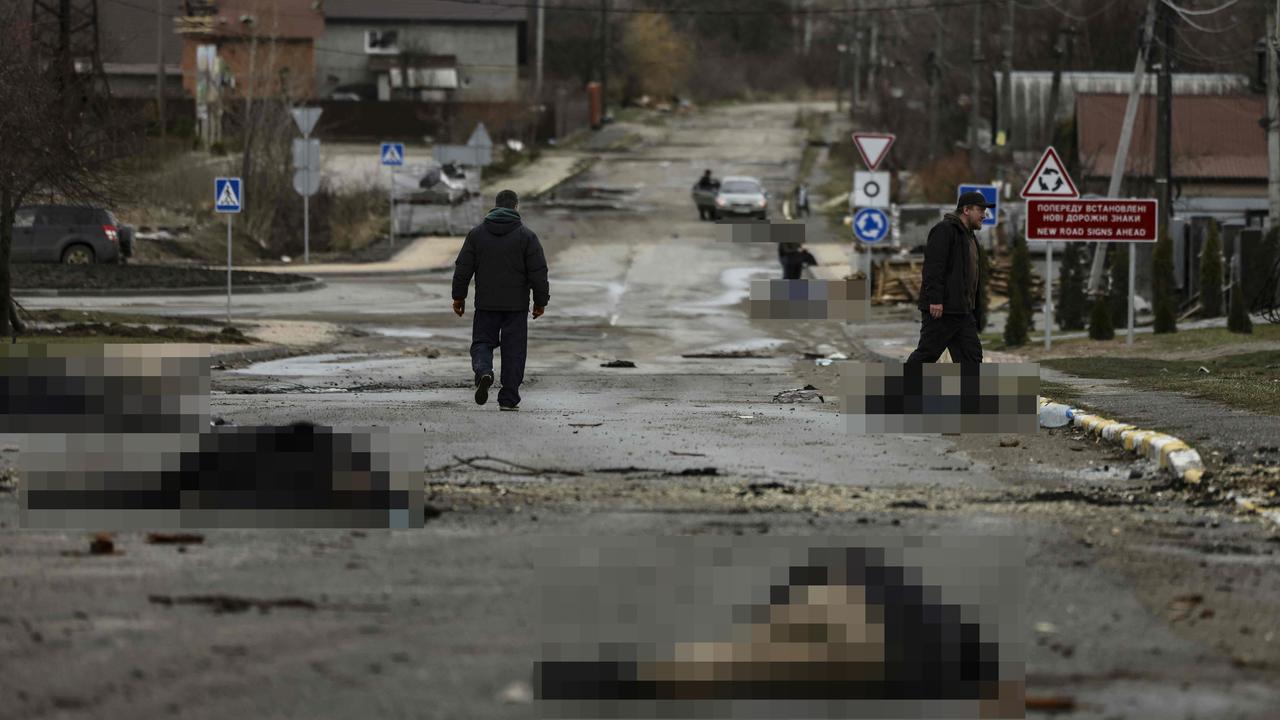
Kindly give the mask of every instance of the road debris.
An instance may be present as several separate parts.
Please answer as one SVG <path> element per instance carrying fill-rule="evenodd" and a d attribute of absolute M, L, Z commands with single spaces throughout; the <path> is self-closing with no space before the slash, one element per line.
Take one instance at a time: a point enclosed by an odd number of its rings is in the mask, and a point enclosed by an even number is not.
<path fill-rule="evenodd" d="M 608 368 L 637 368 L 636 364 L 632 361 L 626 360 L 615 360 L 617 359 L 601 364 L 601 367 Z"/>
<path fill-rule="evenodd" d="M 773 397 L 772 402 L 779 403 L 788 403 L 812 401 L 816 399 L 818 402 L 825 403 L 825 399 L 815 386 L 808 384 L 802 388 L 790 389 L 779 392 Z"/>
<path fill-rule="evenodd" d="M 577 428 L 594 427 L 598 427 L 603 425 L 603 422 L 598 422 L 594 423 L 569 423 L 568 426 Z"/>
<path fill-rule="evenodd" d="M 202 544 L 205 539 L 203 535 L 195 533 L 160 533 L 156 532 L 147 534 L 147 542 L 151 544 L 170 544 L 175 545 L 198 544 Z"/>
<path fill-rule="evenodd" d="M 1067 696 L 1039 696 L 1027 695 L 1025 699 L 1025 706 L 1027 710 L 1033 710 L 1049 712 L 1067 712 L 1074 711 L 1076 707 L 1074 698 Z"/>
<path fill-rule="evenodd" d="M 90 543 L 89 550 L 90 554 L 97 555 L 110 555 L 117 554 L 113 535 L 109 533 L 96 533 Z"/>
<path fill-rule="evenodd" d="M 672 450 L 667 453 L 677 456 L 700 457 L 706 457 L 706 453 L 690 452 L 684 452 Z"/>
<path fill-rule="evenodd" d="M 724 350 L 682 354 L 681 357 L 687 359 L 770 359 L 776 357 L 775 354 L 760 350 L 748 349 L 735 349 L 731 350 Z"/>
<path fill-rule="evenodd" d="M 299 598 L 255 599 L 222 594 L 208 595 L 174 596 L 170 595 L 151 595 L 147 597 L 151 603 L 168 606 L 179 605 L 198 605 L 207 607 L 215 614 L 223 614 L 242 613 L 254 608 L 265 614 L 274 608 L 282 608 L 314 610 L 318 609 L 318 605 L 311 601 Z"/>
<path fill-rule="evenodd" d="M 510 683 L 497 694 L 497 699 L 504 704 L 529 704 L 533 702 L 534 696 L 533 690 L 531 686 L 528 682 L 518 680 Z"/>

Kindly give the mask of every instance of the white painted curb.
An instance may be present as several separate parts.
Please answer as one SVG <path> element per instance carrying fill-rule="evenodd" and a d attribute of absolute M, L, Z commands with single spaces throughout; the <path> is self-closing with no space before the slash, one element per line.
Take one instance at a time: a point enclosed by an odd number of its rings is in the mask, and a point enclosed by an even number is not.
<path fill-rule="evenodd" d="M 1041 427 L 1051 428 L 1062 427 L 1069 424 L 1147 458 L 1183 482 L 1194 484 L 1199 483 L 1204 471 L 1203 463 L 1197 451 L 1178 438 L 1166 434 L 1139 429 L 1134 426 L 1092 414 L 1040 396 L 1039 401 L 1039 423 Z"/>

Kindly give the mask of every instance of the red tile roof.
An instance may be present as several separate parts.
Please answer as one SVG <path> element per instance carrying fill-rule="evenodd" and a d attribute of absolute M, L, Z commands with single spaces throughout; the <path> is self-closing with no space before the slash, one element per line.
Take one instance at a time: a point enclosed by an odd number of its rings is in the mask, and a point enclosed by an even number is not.
<path fill-rule="evenodd" d="M 1225 96 L 1184 96 L 1175 97 L 1173 103 L 1173 135 L 1174 177 L 1191 179 L 1266 180 L 1268 176 L 1266 134 L 1259 121 L 1265 114 L 1265 98 L 1251 95 Z M 1084 177 L 1110 178 L 1128 95 L 1110 94 L 1080 94 L 1076 100 L 1077 140 L 1079 166 Z M 1156 97 L 1140 97 L 1132 142 L 1126 164 L 1126 175 L 1137 177 L 1153 176 L 1156 129 Z"/>

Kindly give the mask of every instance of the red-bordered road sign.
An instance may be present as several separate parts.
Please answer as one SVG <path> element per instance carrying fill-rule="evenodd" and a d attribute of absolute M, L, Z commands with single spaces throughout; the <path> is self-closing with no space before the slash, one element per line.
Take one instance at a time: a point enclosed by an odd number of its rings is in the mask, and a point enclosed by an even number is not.
<path fill-rule="evenodd" d="M 1033 172 L 1028 179 L 1020 194 L 1023 199 L 1040 198 L 1077 198 L 1079 194 L 1063 163 L 1054 148 L 1050 146 L 1045 151 Z"/>
<path fill-rule="evenodd" d="M 852 134 L 854 142 L 863 161 L 870 170 L 875 171 L 883 160 L 896 138 L 894 134 L 880 133 L 865 133 L 857 132 Z"/>
<path fill-rule="evenodd" d="M 1067 199 L 1057 200 L 1033 199 L 1027 202 L 1026 239 L 1030 241 L 1154 242 L 1158 239 L 1157 201 L 1153 199 Z"/>

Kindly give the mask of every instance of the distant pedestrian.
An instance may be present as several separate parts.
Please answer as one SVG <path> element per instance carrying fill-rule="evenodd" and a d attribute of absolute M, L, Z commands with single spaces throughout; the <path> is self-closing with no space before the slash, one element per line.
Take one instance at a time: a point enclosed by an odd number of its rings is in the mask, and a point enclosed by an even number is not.
<path fill-rule="evenodd" d="M 779 258 L 783 271 L 783 279 L 791 280 L 800 279 L 803 268 L 807 266 L 814 266 L 819 265 L 815 257 L 799 243 L 779 243 Z"/>
<path fill-rule="evenodd" d="M 979 251 L 975 232 L 981 228 L 987 209 L 995 207 L 979 192 L 968 192 L 959 198 L 955 212 L 949 213 L 930 230 L 926 246 L 919 305 L 922 315 L 922 325 L 918 346 L 906 362 L 936 362 L 944 350 L 949 350 L 953 362 L 982 363 L 982 351 L 975 312 L 978 306 L 978 275 Z"/>
<path fill-rule="evenodd" d="M 518 210 L 518 195 L 512 190 L 503 190 L 497 194 L 494 207 L 486 216 L 484 221 L 468 233 L 456 261 L 452 292 L 454 312 L 460 317 L 464 314 L 468 288 L 474 274 L 476 287 L 473 339 L 470 350 L 475 380 L 475 401 L 482 405 L 487 402 L 489 389 L 493 383 L 493 349 L 501 347 L 501 387 L 498 397 L 500 410 L 517 410 L 521 399 L 518 390 L 523 380 L 526 358 L 530 292 L 533 297 L 532 318 L 541 317 L 549 300 L 548 268 L 543 249 L 536 234 L 522 223 Z"/>
<path fill-rule="evenodd" d="M 810 213 L 809 202 L 809 193 L 806 185 L 802 183 L 797 187 L 796 194 L 796 217 L 808 217 Z"/>

